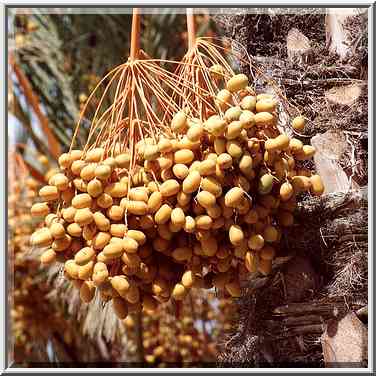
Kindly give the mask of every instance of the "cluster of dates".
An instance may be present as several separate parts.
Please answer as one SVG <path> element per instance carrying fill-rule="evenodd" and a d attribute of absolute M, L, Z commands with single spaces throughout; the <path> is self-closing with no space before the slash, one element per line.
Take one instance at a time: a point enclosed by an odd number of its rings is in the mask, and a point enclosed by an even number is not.
<path fill-rule="evenodd" d="M 65 275 L 79 287 L 82 300 L 88 303 L 93 297 L 97 288 L 103 301 L 112 300 L 115 313 L 123 319 L 131 312 L 143 309 L 148 312 L 155 310 L 158 304 L 173 299 L 182 300 L 192 288 L 218 288 L 231 297 L 239 297 L 241 293 L 239 277 L 245 273 L 270 273 L 283 228 L 294 223 L 293 213 L 298 193 L 305 192 L 320 196 L 324 189 L 321 178 L 307 169 L 298 167 L 300 161 L 312 158 L 316 149 L 295 138 L 290 138 L 278 130 L 277 100 L 268 94 L 256 94 L 248 85 L 247 76 L 241 74 L 231 77 L 213 100 L 218 112 L 208 114 L 202 119 L 192 118 L 186 110 L 178 111 L 171 121 L 171 134 L 152 138 L 144 138 L 135 145 L 136 163 L 131 163 L 131 153 L 127 150 L 106 150 L 95 145 L 87 150 L 73 150 L 59 157 L 60 172 L 50 178 L 48 184 L 39 191 L 41 202 L 34 204 L 31 210 L 32 215 L 44 218 L 45 226 L 34 233 L 31 240 L 34 245 L 47 248 L 42 255 L 42 263 L 49 264 L 57 260 L 65 263 Z M 305 121 L 302 116 L 293 120 L 293 128 L 301 130 Z M 213 67 L 212 74 L 218 74 L 220 67 Z"/>

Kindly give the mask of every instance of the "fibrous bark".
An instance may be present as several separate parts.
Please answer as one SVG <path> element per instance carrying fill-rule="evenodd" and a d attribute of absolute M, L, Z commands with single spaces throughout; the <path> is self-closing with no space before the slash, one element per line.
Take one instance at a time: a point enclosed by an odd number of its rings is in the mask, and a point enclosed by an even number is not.
<path fill-rule="evenodd" d="M 244 297 L 239 303 L 242 313 L 238 327 L 232 337 L 223 343 L 221 360 L 235 365 L 243 362 L 254 365 L 308 365 L 324 366 L 323 350 L 319 340 L 329 320 L 338 320 L 351 310 L 361 309 L 367 305 L 368 278 L 367 273 L 368 232 L 367 223 L 367 149 L 368 105 L 366 76 L 366 12 L 357 12 L 343 21 L 347 41 L 351 41 L 352 48 L 336 51 L 326 43 L 328 19 L 323 12 L 308 15 L 303 12 L 292 14 L 275 14 L 269 9 L 260 14 L 217 15 L 219 25 L 224 25 L 225 35 L 246 43 L 248 53 L 252 55 L 253 63 L 283 91 L 289 102 L 282 107 L 288 130 L 288 119 L 297 109 L 310 119 L 302 137 L 295 135 L 305 143 L 314 143 L 318 150 L 314 164 L 309 165 L 319 170 L 326 181 L 326 194 L 322 197 L 300 196 L 295 225 L 285 233 L 282 253 L 292 257 L 284 266 L 273 268 L 273 274 L 256 287 L 258 277 L 249 281 Z M 294 59 L 291 50 L 291 31 L 295 27 L 294 34 L 304 33 L 305 46 L 312 46 L 309 50 L 309 59 L 302 58 Z M 257 90 L 269 91 L 270 86 L 267 82 L 252 82 Z M 332 9 L 328 15 L 329 19 L 339 15 Z M 332 185 L 328 180 L 337 174 Z M 331 43 L 338 42 L 339 38 L 332 38 Z"/>

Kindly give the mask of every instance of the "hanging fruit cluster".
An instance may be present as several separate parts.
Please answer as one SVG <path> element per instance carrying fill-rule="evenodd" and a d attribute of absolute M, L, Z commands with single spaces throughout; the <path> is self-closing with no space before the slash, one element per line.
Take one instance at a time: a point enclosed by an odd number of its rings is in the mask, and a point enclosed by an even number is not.
<path fill-rule="evenodd" d="M 161 366 L 172 363 L 178 366 L 185 363 L 195 364 L 211 362 L 215 362 L 215 347 L 213 342 L 200 330 L 196 327 L 193 319 L 189 316 L 181 316 L 177 321 L 175 316 L 170 314 L 166 316 L 162 321 L 160 316 L 156 318 L 150 315 L 144 317 L 144 324 L 148 328 L 144 333 L 144 338 L 143 345 L 145 353 L 145 361 L 150 364 L 157 364 Z"/>
<path fill-rule="evenodd" d="M 10 256 L 14 267 L 13 271 L 14 275 L 13 295 L 14 305 L 11 310 L 12 330 L 15 346 L 22 346 L 26 352 L 31 352 L 31 346 L 27 343 L 36 326 L 34 322 L 39 322 L 35 318 L 31 325 L 29 320 L 26 319 L 28 308 L 24 301 L 31 295 L 29 290 L 33 285 L 33 278 L 27 272 L 27 268 L 30 261 L 26 260 L 25 256 L 30 246 L 30 234 L 34 231 L 35 227 L 32 222 L 32 218 L 30 214 L 30 210 L 33 200 L 38 194 L 38 187 L 40 187 L 40 183 L 31 177 L 22 176 L 25 178 L 23 185 L 17 179 L 11 179 L 9 186 L 9 190 L 11 193 L 8 198 L 8 229 L 9 233 L 8 246 L 11 251 Z"/>
<path fill-rule="evenodd" d="M 213 293 L 203 290 L 196 290 L 191 292 L 189 298 L 177 304 L 171 302 L 159 305 L 157 310 L 151 314 L 145 313 L 142 317 L 142 339 L 141 337 L 144 361 L 154 366 L 163 367 L 167 365 L 181 366 L 188 363 L 198 366 L 210 362 L 214 363 L 216 358 L 216 344 L 221 328 L 221 324 L 229 321 L 229 316 L 225 317 L 222 315 L 228 311 L 224 310 L 218 310 L 216 298 Z M 127 329 L 127 338 L 133 343 L 137 341 L 134 337 L 137 332 L 137 317 L 132 314 L 122 321 Z M 127 346 L 133 350 L 135 346 Z"/>
<path fill-rule="evenodd" d="M 242 73 L 229 79 L 213 100 L 215 111 L 207 110 L 198 118 L 192 117 L 188 107 L 176 113 L 170 124 L 171 132 L 143 139 L 136 143 L 134 150 L 108 149 L 96 145 L 86 150 L 72 150 L 59 158 L 60 172 L 51 177 L 47 185 L 38 192 L 41 200 L 31 208 L 32 215 L 44 218 L 45 226 L 34 233 L 32 239 L 33 246 L 48 247 L 40 258 L 44 265 L 58 260 L 65 263 L 65 275 L 79 287 L 82 300 L 88 303 L 93 297 L 97 288 L 103 301 L 112 300 L 115 312 L 121 318 L 125 318 L 130 307 L 150 312 L 156 309 L 158 302 L 183 299 L 192 287 L 218 288 L 234 298 L 241 295 L 239 276 L 247 272 L 270 273 L 283 228 L 294 224 L 293 212 L 298 194 L 305 191 L 319 196 L 324 190 L 320 177 L 299 166 L 299 162 L 312 158 L 316 149 L 281 133 L 277 127 L 277 100 L 270 95 L 255 93 L 248 85 L 248 78 Z M 223 79 L 221 65 L 209 68 L 214 81 Z M 300 117 L 293 120 L 293 127 L 301 129 L 305 119 Z"/>
<path fill-rule="evenodd" d="M 30 235 L 34 230 L 35 226 L 33 226 L 32 219 L 30 211 L 33 201 L 38 194 L 38 187 L 41 185 L 34 179 L 30 177 L 24 182 L 14 181 L 10 186 L 10 191 L 11 193 L 8 198 L 8 227 L 10 231 L 9 236 L 9 245 L 13 255 L 15 264 L 23 266 L 25 253 L 29 248 Z"/>
<path fill-rule="evenodd" d="M 30 236 L 37 227 L 36 221 L 30 214 L 30 210 L 39 190 L 42 186 L 43 176 L 47 177 L 54 173 L 46 156 L 39 154 L 35 158 L 38 163 L 37 179 L 30 174 L 27 163 L 17 151 L 9 152 L 9 175 L 8 218 L 8 243 L 9 255 L 12 265 L 13 280 L 12 289 L 12 307 L 10 311 L 11 327 L 14 340 L 16 362 L 24 361 L 24 358 L 16 358 L 20 353 L 29 357 L 33 355 L 41 342 L 36 342 L 35 338 L 42 341 L 49 337 L 52 330 L 61 330 L 64 325 L 64 332 L 67 337 L 71 332 L 61 312 L 51 305 L 46 296 L 50 287 L 44 283 L 38 260 L 30 252 Z M 49 326 L 45 326 L 46 318 L 49 322 Z M 38 302 L 37 308 L 34 302 Z"/>
<path fill-rule="evenodd" d="M 52 169 L 46 156 L 39 154 L 35 156 L 39 164 L 39 168 L 42 172 L 37 171 L 38 179 L 30 174 L 27 164 L 19 153 L 14 151 L 9 154 L 9 159 L 10 171 L 9 178 L 8 217 L 8 237 L 11 260 L 14 264 L 14 272 L 16 273 L 20 269 L 23 273 L 30 262 L 27 258 L 30 247 L 30 236 L 38 225 L 30 213 L 33 203 L 38 196 L 38 191 L 42 186 L 42 182 L 56 172 Z"/>

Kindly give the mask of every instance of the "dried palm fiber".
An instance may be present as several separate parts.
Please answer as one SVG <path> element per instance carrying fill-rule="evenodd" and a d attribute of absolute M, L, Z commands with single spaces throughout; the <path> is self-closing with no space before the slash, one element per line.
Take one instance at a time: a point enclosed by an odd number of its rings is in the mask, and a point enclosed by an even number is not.
<path fill-rule="evenodd" d="M 72 362 L 76 361 L 81 362 L 90 362 L 93 366 L 95 362 L 136 362 L 138 357 L 131 357 L 126 348 L 133 342 L 128 337 L 120 322 L 116 317 L 111 305 L 104 305 L 97 294 L 89 304 L 82 304 L 80 297 L 79 291 L 75 285 L 64 277 L 64 265 L 60 263 L 55 263 L 47 269 L 40 265 L 40 259 L 44 250 L 37 248 L 29 248 L 27 259 L 33 270 L 38 271 L 38 281 L 39 285 L 43 285 L 43 298 L 46 303 L 52 306 L 55 310 L 64 315 L 64 320 L 68 320 L 68 324 L 72 329 L 72 333 L 68 336 L 74 336 L 74 341 L 82 341 L 88 344 L 89 348 L 87 354 L 82 354 L 83 358 L 74 356 Z M 42 321 L 43 326 L 45 326 L 45 315 Z M 30 302 L 33 306 L 36 300 Z"/>
<path fill-rule="evenodd" d="M 287 36 L 287 52 L 289 59 L 293 62 L 297 64 L 303 64 L 308 62 L 311 49 L 310 42 L 308 38 L 297 29 L 293 27 L 289 32 Z"/>
<path fill-rule="evenodd" d="M 279 82 L 289 100 L 299 108 L 304 108 L 304 112 L 312 121 L 308 124 L 305 134 L 313 134 L 334 127 L 357 132 L 362 128 L 365 130 L 367 126 L 367 108 L 362 97 L 352 110 L 344 109 L 337 111 L 328 108 L 328 103 L 323 97 L 326 90 L 339 85 L 352 84 L 364 85 L 367 74 L 367 33 L 366 12 L 354 18 L 353 51 L 348 60 L 344 62 L 339 62 L 337 56 L 329 53 L 325 41 L 326 34 L 325 25 L 326 15 L 311 9 L 304 9 L 293 15 L 283 9 L 273 9 L 261 14 L 247 14 L 246 10 L 240 10 L 232 15 L 219 14 L 214 17 L 218 25 L 222 27 L 226 36 L 230 36 L 243 43 L 256 62 L 272 77 Z M 313 60 L 310 65 L 300 65 L 292 66 L 287 57 L 286 37 L 291 28 L 296 28 L 305 34 L 314 46 L 312 53 Z M 305 106 L 308 101 L 311 106 Z"/>
<path fill-rule="evenodd" d="M 138 354 L 133 354 L 127 350 L 134 345 L 134 340 L 129 337 L 122 324 L 113 311 L 111 304 L 104 305 L 97 293 L 89 304 L 82 304 L 80 297 L 79 291 L 72 282 L 64 278 L 63 271 L 64 266 L 60 264 L 55 264 L 47 270 L 47 283 L 49 287 L 47 294 L 47 299 L 65 311 L 72 321 L 78 325 L 80 335 L 97 346 L 97 355 L 92 356 L 91 361 L 111 361 L 132 363 L 138 361 Z"/>
<path fill-rule="evenodd" d="M 301 225 L 304 229 L 305 237 L 297 236 L 295 229 L 291 234 L 287 234 L 287 239 L 296 237 L 295 248 L 298 253 L 303 252 L 305 247 L 310 243 L 309 252 L 313 260 L 316 258 L 317 262 L 325 266 L 324 281 L 325 290 L 329 297 L 344 296 L 351 302 L 362 304 L 367 304 L 368 286 L 367 282 L 368 258 L 368 201 L 366 195 L 366 188 L 345 192 L 337 192 L 318 199 L 306 198 L 298 207 L 297 216 L 302 219 Z M 302 220 L 307 217 L 308 222 Z"/>
<path fill-rule="evenodd" d="M 63 315 L 62 320 L 66 320 L 69 327 L 72 331 L 67 333 L 67 338 L 71 338 L 80 346 L 81 342 L 88 345 L 88 352 L 79 356 L 71 356 L 70 362 L 89 362 L 94 365 L 97 362 L 136 362 L 138 359 L 137 354 L 132 354 L 127 351 L 128 347 L 132 345 L 133 341 L 128 338 L 127 334 L 112 309 L 111 305 L 104 305 L 97 295 L 90 304 L 82 304 L 79 294 L 79 292 L 72 282 L 63 277 L 64 266 L 58 263 L 55 264 L 47 270 L 38 266 L 41 254 L 41 250 L 36 249 L 29 253 L 28 259 L 34 270 L 38 271 L 38 286 L 43 286 L 43 294 L 39 300 L 43 300 L 44 304 L 52 307 L 51 312 L 57 311 L 58 315 Z M 28 300 L 28 304 L 34 307 L 36 299 L 34 295 L 33 299 Z M 45 326 L 46 313 L 41 318 L 41 325 Z M 55 326 L 51 325 L 48 329 L 54 330 Z M 67 339 L 68 342 L 73 340 Z"/>
<path fill-rule="evenodd" d="M 284 58 L 287 57 L 287 50 L 283 44 L 289 31 L 293 28 L 300 30 L 311 40 L 317 45 L 321 42 L 325 42 L 325 16 L 320 8 L 302 8 L 293 12 L 286 8 L 256 8 L 251 12 L 245 8 L 240 8 L 229 14 L 224 7 L 217 14 L 213 15 L 214 20 L 220 29 L 225 35 L 230 36 L 240 41 L 253 56 L 279 55 Z"/>

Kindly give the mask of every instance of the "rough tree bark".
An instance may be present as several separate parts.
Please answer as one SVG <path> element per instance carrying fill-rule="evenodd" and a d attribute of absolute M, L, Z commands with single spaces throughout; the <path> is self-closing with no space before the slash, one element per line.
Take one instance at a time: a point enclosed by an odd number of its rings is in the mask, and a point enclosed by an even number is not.
<path fill-rule="evenodd" d="M 315 159 L 315 167 L 324 178 L 326 193 L 322 198 L 314 199 L 302 197 L 297 214 L 296 225 L 285 235 L 283 249 L 289 255 L 295 256 L 281 268 L 276 268 L 272 276 L 257 289 L 251 287 L 254 281 L 246 285 L 246 294 L 239 303 L 243 314 L 233 336 L 223 348 L 222 360 L 232 363 L 247 362 L 254 364 L 294 364 L 324 366 L 323 348 L 319 340 L 331 320 L 338 321 L 350 310 L 364 309 L 367 303 L 367 200 L 364 196 L 368 180 L 365 166 L 367 159 L 367 84 L 363 78 L 367 77 L 366 48 L 363 43 L 367 38 L 365 10 L 354 9 L 344 12 L 331 9 L 327 15 L 313 12 L 290 14 L 283 10 L 277 13 L 267 10 L 259 14 L 249 14 L 244 10 L 232 15 L 220 14 L 216 16 L 217 23 L 227 37 L 231 37 L 244 44 L 258 66 L 282 88 L 290 102 L 310 119 L 305 134 L 296 136 L 306 143 L 311 143 L 319 150 Z M 255 83 L 256 88 L 265 90 L 265 86 Z M 364 364 L 366 356 L 363 350 L 363 359 L 356 359 Z M 284 118 L 289 111 L 283 111 Z M 246 67 L 241 67 L 246 74 Z"/>

